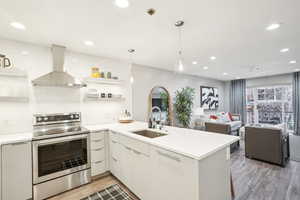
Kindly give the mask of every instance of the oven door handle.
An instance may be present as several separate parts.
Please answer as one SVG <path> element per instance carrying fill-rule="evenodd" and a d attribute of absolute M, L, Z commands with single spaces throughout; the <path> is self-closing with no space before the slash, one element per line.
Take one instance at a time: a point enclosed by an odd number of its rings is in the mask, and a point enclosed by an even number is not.
<path fill-rule="evenodd" d="M 48 139 L 38 141 L 34 141 L 33 143 L 39 146 L 43 146 L 53 144 L 64 142 L 74 141 L 75 140 L 88 138 L 88 134 L 85 134 L 81 135 L 75 135 L 63 137 L 58 138 Z"/>

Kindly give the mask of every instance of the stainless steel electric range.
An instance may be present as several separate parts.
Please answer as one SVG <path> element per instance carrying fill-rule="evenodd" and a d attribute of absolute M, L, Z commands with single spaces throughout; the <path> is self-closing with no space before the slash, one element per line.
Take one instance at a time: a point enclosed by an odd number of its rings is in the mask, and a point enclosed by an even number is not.
<path fill-rule="evenodd" d="M 34 129 L 32 146 L 33 174 L 33 192 L 34 200 L 41 200 L 90 182 L 91 178 L 90 146 L 89 131 L 85 128 L 81 126 L 81 113 L 65 113 L 63 114 L 35 115 L 34 118 Z"/>

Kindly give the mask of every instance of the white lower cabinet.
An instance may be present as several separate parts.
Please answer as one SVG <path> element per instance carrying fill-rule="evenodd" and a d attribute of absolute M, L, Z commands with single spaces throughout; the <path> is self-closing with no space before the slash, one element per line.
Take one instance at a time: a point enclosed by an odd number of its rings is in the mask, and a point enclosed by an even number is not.
<path fill-rule="evenodd" d="M 172 199 L 173 200 L 183 200 L 181 199 L 194 200 L 199 199 L 198 194 L 198 190 L 199 182 L 198 184 L 199 177 L 197 165 L 197 161 L 181 155 L 157 147 L 153 147 L 151 150 L 151 165 L 154 172 L 151 176 L 151 199 L 160 200 Z"/>
<path fill-rule="evenodd" d="M 149 145 L 139 141 L 129 138 L 125 136 L 120 136 L 120 151 L 121 159 L 120 157 L 121 175 L 120 180 L 136 195 L 141 199 L 146 200 L 151 200 L 149 196 L 149 188 L 148 186 L 151 180 L 151 176 L 149 173 L 150 156 L 146 154 L 148 152 L 144 149 L 149 149 Z"/>
<path fill-rule="evenodd" d="M 32 198 L 32 159 L 31 146 L 31 142 L 27 142 L 25 143 L 19 143 L 3 145 L 2 147 L 2 172 L 1 170 L 2 178 L 2 200 L 26 200 Z"/>
<path fill-rule="evenodd" d="M 151 145 L 115 132 L 109 134 L 109 146 L 110 172 L 121 181 L 136 195 L 143 200 L 194 200 L 230 200 L 230 163 L 226 156 L 226 149 L 221 150 L 208 157 L 201 160 L 197 160 L 162 148 Z"/>
<path fill-rule="evenodd" d="M 118 135 L 118 142 L 111 142 L 111 159 L 115 159 L 115 153 L 118 152 L 117 158 L 111 166 L 112 173 L 119 179 L 136 195 L 143 200 L 167 200 L 165 199 L 180 200 L 184 199 L 195 200 L 198 198 L 197 188 L 198 184 L 197 179 L 198 174 L 197 171 L 197 161 L 172 152 L 161 149 L 123 135 Z"/>
<path fill-rule="evenodd" d="M 111 131 L 110 130 L 108 139 L 109 147 L 109 166 L 111 173 L 115 176 L 120 179 L 121 175 L 120 157 L 120 153 L 119 151 L 120 147 L 119 140 L 119 135 L 117 132 L 113 132 Z"/>
<path fill-rule="evenodd" d="M 133 149 L 133 154 L 132 163 L 134 164 L 133 168 L 132 179 L 132 185 L 134 193 L 143 200 L 152 200 L 150 197 L 150 190 L 149 185 L 151 181 L 151 171 L 152 173 L 150 166 L 151 161 L 149 155 L 146 155 L 138 151 L 134 150 Z"/>
<path fill-rule="evenodd" d="M 132 153 L 132 149 L 129 147 L 123 144 L 120 144 L 120 161 L 121 175 L 122 176 L 118 177 L 126 186 L 132 190 L 132 180 L 133 164 Z"/>
<path fill-rule="evenodd" d="M 107 131 L 98 131 L 100 132 L 95 132 L 91 133 L 91 170 L 92 176 L 96 176 L 101 174 L 107 171 L 106 152 L 106 147 L 105 142 L 106 144 Z"/>

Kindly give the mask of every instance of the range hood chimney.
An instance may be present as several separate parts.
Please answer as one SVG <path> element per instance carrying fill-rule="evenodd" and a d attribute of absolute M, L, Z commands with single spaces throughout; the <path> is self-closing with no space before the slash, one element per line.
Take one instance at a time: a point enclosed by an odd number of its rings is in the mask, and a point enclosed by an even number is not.
<path fill-rule="evenodd" d="M 75 78 L 66 72 L 64 70 L 64 55 L 66 47 L 57 45 L 52 45 L 51 51 L 52 49 L 53 63 L 53 71 L 38 78 L 32 81 L 33 86 L 38 86 L 59 87 L 66 87 L 77 88 L 86 87 L 87 85 L 83 82 L 80 80 Z"/>

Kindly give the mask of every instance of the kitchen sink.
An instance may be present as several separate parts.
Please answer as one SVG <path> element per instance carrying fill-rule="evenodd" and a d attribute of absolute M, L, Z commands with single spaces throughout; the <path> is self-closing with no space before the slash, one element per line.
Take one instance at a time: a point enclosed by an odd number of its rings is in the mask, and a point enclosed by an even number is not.
<path fill-rule="evenodd" d="M 132 132 L 132 133 L 146 137 L 151 138 L 155 138 L 167 135 L 167 134 L 162 133 L 149 130 L 139 130 L 141 131 L 136 131 Z"/>

